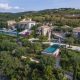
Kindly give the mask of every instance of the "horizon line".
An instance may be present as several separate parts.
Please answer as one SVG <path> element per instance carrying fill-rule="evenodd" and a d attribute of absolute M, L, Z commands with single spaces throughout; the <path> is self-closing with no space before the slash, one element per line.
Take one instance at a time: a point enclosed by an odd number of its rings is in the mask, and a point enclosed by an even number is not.
<path fill-rule="evenodd" d="M 67 8 L 64 7 L 63 8 L 49 8 L 37 10 L 27 10 L 29 11 L 26 10 L 17 12 L 5 11 L 6 12 L 1 11 L 0 13 L 18 13 L 31 12 L 35 12 L 47 10 L 52 10 L 53 9 L 53 10 L 57 9 L 55 10 L 60 9 L 71 9 L 80 10 L 80 8 L 73 8 L 75 7 L 72 8 L 68 7 L 70 8 L 65 7 Z"/>

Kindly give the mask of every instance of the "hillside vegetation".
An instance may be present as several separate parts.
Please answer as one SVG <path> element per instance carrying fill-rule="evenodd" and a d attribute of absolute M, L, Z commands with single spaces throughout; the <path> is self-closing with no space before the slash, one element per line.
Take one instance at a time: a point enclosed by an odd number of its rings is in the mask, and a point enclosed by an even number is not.
<path fill-rule="evenodd" d="M 43 23 L 46 22 L 50 22 L 54 25 L 62 26 L 63 25 L 68 25 L 74 27 L 80 26 L 80 10 L 79 9 L 69 8 L 61 8 L 59 9 L 49 9 L 38 11 L 30 11 L 26 12 L 12 13 L 0 13 L 0 25 L 1 27 L 6 26 L 6 21 L 9 20 L 14 20 L 19 21 L 20 19 L 27 18 L 31 18 L 36 21 L 39 22 Z"/>

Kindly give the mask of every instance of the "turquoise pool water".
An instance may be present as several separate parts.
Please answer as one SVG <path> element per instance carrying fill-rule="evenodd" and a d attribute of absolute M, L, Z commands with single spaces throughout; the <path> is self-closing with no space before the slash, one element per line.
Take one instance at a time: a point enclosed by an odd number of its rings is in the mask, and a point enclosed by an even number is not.
<path fill-rule="evenodd" d="M 43 52 L 50 53 L 52 53 L 56 51 L 57 48 L 58 50 L 59 46 L 58 44 L 55 44 L 45 49 Z"/>

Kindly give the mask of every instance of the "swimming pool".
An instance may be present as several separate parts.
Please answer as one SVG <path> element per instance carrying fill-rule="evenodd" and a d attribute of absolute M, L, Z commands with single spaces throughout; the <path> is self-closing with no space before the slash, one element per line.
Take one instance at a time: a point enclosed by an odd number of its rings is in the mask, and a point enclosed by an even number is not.
<path fill-rule="evenodd" d="M 12 36 L 17 36 L 17 31 L 9 30 L 0 29 L 0 34 L 4 34 Z"/>
<path fill-rule="evenodd" d="M 55 44 L 45 49 L 42 53 L 53 54 L 59 47 L 59 45 L 57 44 Z"/>

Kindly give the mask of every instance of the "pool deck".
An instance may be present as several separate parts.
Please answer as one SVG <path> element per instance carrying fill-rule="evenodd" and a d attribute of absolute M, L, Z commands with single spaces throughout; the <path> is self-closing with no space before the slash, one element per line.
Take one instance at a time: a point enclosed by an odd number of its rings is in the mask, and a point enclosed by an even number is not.
<path fill-rule="evenodd" d="M 56 57 L 58 56 L 60 50 L 58 49 L 56 49 L 53 53 L 49 53 L 42 51 L 42 54 L 49 55 L 51 55 L 52 57 L 52 55 Z"/>
<path fill-rule="evenodd" d="M 76 50 L 74 51 L 79 51 L 80 53 L 80 46 L 78 46 L 70 45 L 70 49 L 68 44 L 59 43 L 49 42 L 43 42 L 43 44 L 47 44 L 54 45 L 54 44 L 65 45 L 67 49 Z"/>
<path fill-rule="evenodd" d="M 42 51 L 42 54 L 48 55 L 52 55 L 56 57 L 57 57 L 60 51 L 59 49 L 59 45 L 55 44 L 54 44 L 50 46 L 49 47 Z"/>
<path fill-rule="evenodd" d="M 68 44 L 59 43 L 49 42 L 42 42 L 42 44 L 47 44 L 51 45 L 56 44 L 62 45 L 66 45 L 66 48 L 69 49 L 73 50 L 78 51 L 80 52 L 80 46 L 77 46 L 71 45 L 71 47 L 70 49 Z M 34 40 L 30 40 L 32 41 Z M 33 42 L 33 43 L 34 43 L 35 42 Z"/>

